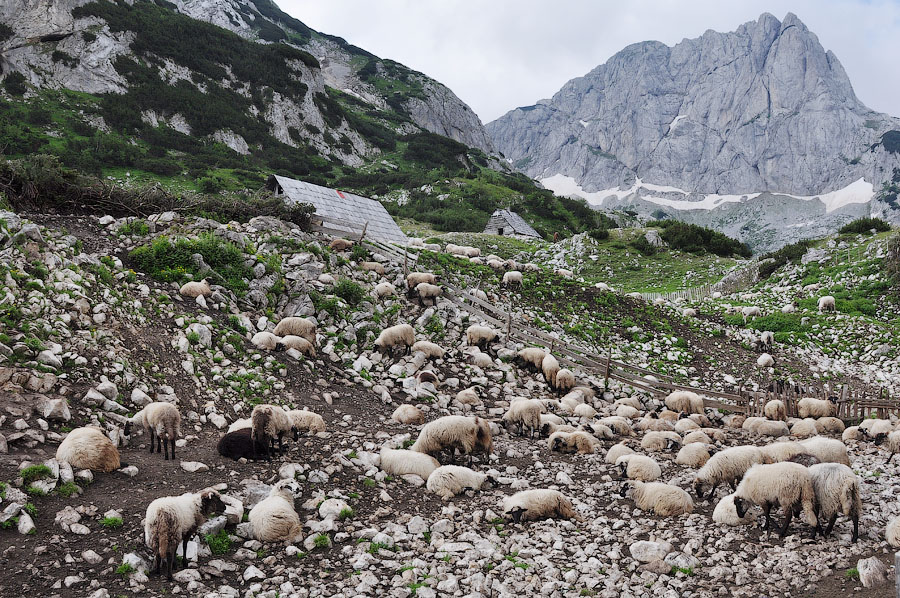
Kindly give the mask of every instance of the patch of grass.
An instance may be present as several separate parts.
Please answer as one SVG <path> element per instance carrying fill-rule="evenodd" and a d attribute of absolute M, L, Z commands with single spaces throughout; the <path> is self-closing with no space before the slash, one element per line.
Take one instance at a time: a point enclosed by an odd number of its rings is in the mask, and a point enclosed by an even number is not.
<path fill-rule="evenodd" d="M 100 522 L 101 525 L 109 529 L 116 529 L 121 528 L 123 524 L 122 518 L 118 517 L 104 517 Z"/>
<path fill-rule="evenodd" d="M 339 516 L 339 520 L 344 520 L 352 517 L 355 515 L 355 511 L 351 508 L 345 508 L 340 511 Z"/>
<path fill-rule="evenodd" d="M 853 580 L 859 580 L 859 572 L 858 568 L 849 568 L 845 573 L 845 578 Z"/>
<path fill-rule="evenodd" d="M 328 548 L 330 544 L 330 540 L 327 534 L 319 534 L 314 538 L 313 543 L 315 548 Z"/>
<path fill-rule="evenodd" d="M 197 345 L 200 341 L 200 337 L 199 333 L 195 331 L 190 332 L 185 335 L 187 339 L 191 345 Z"/>
<path fill-rule="evenodd" d="M 679 572 L 691 577 L 695 575 L 693 568 L 687 567 L 689 568 L 672 566 L 670 571 L 670 575 L 674 575 Z"/>
<path fill-rule="evenodd" d="M 136 570 L 128 563 L 123 563 L 116 569 L 116 573 L 123 576 L 128 576 Z"/>
<path fill-rule="evenodd" d="M 147 236 L 149 233 L 149 226 L 145 219 L 135 219 L 120 226 L 117 232 L 121 236 Z"/>
<path fill-rule="evenodd" d="M 24 483 L 29 484 L 34 481 L 48 477 L 53 473 L 47 465 L 40 464 L 38 465 L 34 465 L 24 468 L 20 473 Z"/>
<path fill-rule="evenodd" d="M 56 488 L 56 493 L 65 498 L 78 494 L 79 486 L 73 482 L 67 482 L 60 485 Z"/>
<path fill-rule="evenodd" d="M 22 508 L 26 513 L 33 518 L 37 518 L 37 510 L 36 506 L 32 503 L 28 503 Z"/>
<path fill-rule="evenodd" d="M 31 496 L 45 496 L 47 492 L 40 488 L 31 485 L 26 488 L 26 493 Z"/>
<path fill-rule="evenodd" d="M 366 296 L 366 292 L 362 286 L 348 279 L 340 279 L 334 286 L 334 294 L 342 299 L 352 306 L 359 304 Z"/>
<path fill-rule="evenodd" d="M 232 543 L 228 534 L 224 529 L 214 534 L 208 534 L 204 536 L 204 540 L 209 547 L 212 554 L 217 555 L 225 554 L 231 549 Z"/>
<path fill-rule="evenodd" d="M 855 220 L 843 226 L 839 231 L 840 234 L 871 234 L 874 229 L 875 233 L 888 231 L 892 228 L 889 223 L 880 218 L 874 217 L 864 217 Z"/>
<path fill-rule="evenodd" d="M 363 485 L 367 487 L 368 488 L 374 488 L 377 486 L 377 482 L 373 479 L 371 478 L 367 478 L 363 480 Z"/>

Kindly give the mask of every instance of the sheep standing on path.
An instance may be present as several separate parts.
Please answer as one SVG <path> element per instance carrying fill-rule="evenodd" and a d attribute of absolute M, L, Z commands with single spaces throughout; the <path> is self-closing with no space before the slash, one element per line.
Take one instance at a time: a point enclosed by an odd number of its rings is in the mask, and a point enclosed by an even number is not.
<path fill-rule="evenodd" d="M 255 405 L 251 415 L 251 436 L 254 442 L 253 447 L 255 448 L 257 442 L 261 442 L 266 448 L 266 457 L 270 452 L 269 443 L 274 451 L 275 440 L 278 439 L 279 453 L 283 454 L 283 435 L 292 431 L 292 422 L 286 411 L 279 406 L 267 404 Z"/>
<path fill-rule="evenodd" d="M 825 537 L 830 535 L 839 513 L 850 517 L 853 524 L 852 542 L 857 542 L 859 534 L 859 520 L 862 508 L 859 479 L 855 473 L 846 465 L 834 463 L 821 463 L 809 466 L 809 472 L 812 477 L 813 486 L 815 494 L 817 515 L 821 514 L 828 522 L 827 526 L 823 532 L 817 518 L 817 530 Z"/>
<path fill-rule="evenodd" d="M 125 426 L 125 435 L 130 435 L 132 426 L 139 423 L 149 435 L 150 454 L 154 453 L 154 444 L 158 453 L 163 451 L 161 446 L 165 445 L 165 460 L 169 460 L 169 445 L 171 444 L 172 459 L 175 459 L 175 444 L 177 439 L 181 438 L 181 417 L 177 408 L 169 402 L 151 402 L 129 419 Z"/>
<path fill-rule="evenodd" d="M 216 490 L 207 489 L 197 493 L 186 493 L 179 496 L 161 497 L 151 502 L 147 509 L 144 524 L 146 546 L 153 550 L 154 558 L 152 570 L 159 573 L 164 566 L 168 580 L 173 579 L 173 570 L 176 566 L 176 555 L 178 544 L 182 543 L 182 553 L 187 565 L 187 544 L 197 529 L 205 520 L 207 515 L 225 510 L 225 504 Z"/>
<path fill-rule="evenodd" d="M 801 508 L 805 522 L 814 527 L 818 525 L 815 509 L 815 495 L 811 473 L 807 468 L 797 463 L 784 462 L 764 465 L 760 464 L 752 466 L 747 472 L 734 493 L 734 501 L 737 517 L 744 518 L 750 504 L 755 504 L 763 508 L 766 519 L 765 530 L 770 530 L 771 518 L 770 513 L 773 506 L 780 506 L 785 514 L 779 537 L 783 538 L 787 533 L 795 508 Z"/>

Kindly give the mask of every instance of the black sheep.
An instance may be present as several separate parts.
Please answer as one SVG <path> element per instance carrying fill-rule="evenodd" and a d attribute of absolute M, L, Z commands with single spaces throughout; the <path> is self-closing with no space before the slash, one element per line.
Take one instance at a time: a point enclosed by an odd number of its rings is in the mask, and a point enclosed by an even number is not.
<path fill-rule="evenodd" d="M 217 448 L 219 454 L 223 456 L 237 460 L 243 457 L 249 460 L 256 459 L 258 456 L 270 460 L 265 442 L 256 441 L 255 452 L 250 428 L 242 428 L 228 433 L 220 439 Z"/>

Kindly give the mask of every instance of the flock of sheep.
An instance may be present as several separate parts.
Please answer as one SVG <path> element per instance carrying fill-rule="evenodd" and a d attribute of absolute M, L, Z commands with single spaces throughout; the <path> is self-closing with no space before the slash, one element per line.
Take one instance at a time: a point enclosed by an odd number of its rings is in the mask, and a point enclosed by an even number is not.
<path fill-rule="evenodd" d="M 544 438 L 551 453 L 586 454 L 605 452 L 604 461 L 614 467 L 624 481 L 621 497 L 630 496 L 638 508 L 666 518 L 693 512 L 695 500 L 681 487 L 661 480 L 660 456 L 674 456 L 674 463 L 697 469 L 692 486 L 698 500 L 713 500 L 720 485 L 733 490 L 717 502 L 711 518 L 719 524 L 740 525 L 751 521 L 750 506 L 761 506 L 770 529 L 772 509 L 782 509 L 781 538 L 787 534 L 794 515 L 810 526 L 811 535 L 829 535 L 839 514 L 851 518 L 854 542 L 858 539 L 861 508 L 860 481 L 851 468 L 845 440 L 868 440 L 889 446 L 890 458 L 900 450 L 900 433 L 889 420 L 869 420 L 845 430 L 830 401 L 806 398 L 798 402 L 800 419 L 788 419 L 784 403 L 774 400 L 765 405 L 765 417 L 721 416 L 704 408 L 703 397 L 685 389 L 672 392 L 662 401 L 622 396 L 611 405 L 598 400 L 591 385 L 578 385 L 575 374 L 544 348 L 526 347 L 517 352 L 515 361 L 525 375 L 542 376 L 549 391 L 546 398 L 512 397 L 503 418 L 494 422 L 481 417 L 446 415 L 425 423 L 424 413 L 413 404 L 401 404 L 390 417 L 401 424 L 422 426 L 410 447 L 385 446 L 380 453 L 380 468 L 388 475 L 414 474 L 425 480 L 426 490 L 444 500 L 493 482 L 490 475 L 472 468 L 476 457 L 485 460 L 493 451 L 493 439 L 504 427 L 508 433 Z M 249 418 L 235 421 L 218 443 L 218 453 L 232 459 L 270 459 L 275 450 L 283 454 L 285 437 L 325 431 L 325 420 L 314 412 L 271 404 L 255 405 Z M 226 509 L 228 499 L 210 487 L 199 492 L 156 499 L 146 508 L 145 541 L 154 554 L 154 569 L 172 576 L 177 545 L 184 545 L 209 514 Z M 302 524 L 293 504 L 301 489 L 293 479 L 282 480 L 248 514 L 252 537 L 263 542 L 295 542 L 302 539 Z M 97 428 L 89 427 L 72 430 L 58 447 L 56 458 L 77 468 L 108 472 L 123 466 L 116 446 Z M 571 499 L 554 489 L 530 489 L 504 498 L 503 515 L 516 522 L 550 518 L 583 519 Z M 175 443 L 181 436 L 181 414 L 173 404 L 157 402 L 145 406 L 126 424 L 126 436 L 138 424 L 149 437 L 150 450 L 175 458 Z M 307 318 L 285 317 L 272 332 L 257 332 L 251 342 L 262 350 L 293 350 L 311 357 L 316 355 L 317 326 Z M 373 344 L 381 353 L 420 352 L 428 359 L 441 360 L 447 350 L 432 341 L 417 339 L 413 326 L 403 323 L 383 329 Z M 413 272 L 406 277 L 408 296 L 435 300 L 442 294 L 434 273 Z M 500 335 L 489 327 L 473 324 L 465 332 L 466 343 L 479 349 L 471 359 L 493 361 L 487 353 Z M 723 426 L 758 439 L 770 439 L 769 444 L 721 448 L 728 439 Z M 520 266 L 489 257 L 487 265 L 505 270 L 504 284 L 522 284 Z M 203 281 L 184 285 L 181 294 L 194 297 L 210 295 L 209 286 Z M 900 547 L 900 518 L 894 518 L 885 530 L 889 544 Z M 478 248 L 448 245 L 447 252 L 480 261 Z M 467 406 L 480 401 L 475 387 L 461 390 L 455 399 Z M 379 298 L 397 294 L 393 284 L 383 281 L 374 287 Z M 440 382 L 434 370 L 419 371 L 420 381 Z M 347 251 L 353 244 L 340 238 L 331 243 L 335 251 Z M 383 265 L 362 263 L 361 268 L 383 274 Z M 834 308 L 833 298 L 823 297 L 819 308 Z M 842 434 L 842 440 L 821 436 L 827 433 Z M 775 440 L 790 435 L 804 440 Z M 467 465 L 456 465 L 457 457 L 464 457 Z M 527 263 L 521 270 L 537 268 Z"/>

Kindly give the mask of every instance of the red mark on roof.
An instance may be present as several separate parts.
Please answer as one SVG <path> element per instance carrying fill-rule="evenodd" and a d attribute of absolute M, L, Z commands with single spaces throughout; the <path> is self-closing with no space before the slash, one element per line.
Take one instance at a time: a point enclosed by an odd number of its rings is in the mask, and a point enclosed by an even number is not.
<path fill-rule="evenodd" d="M 337 190 L 336 191 L 340 198 L 345 198 L 344 194 L 341 191 Z"/>

